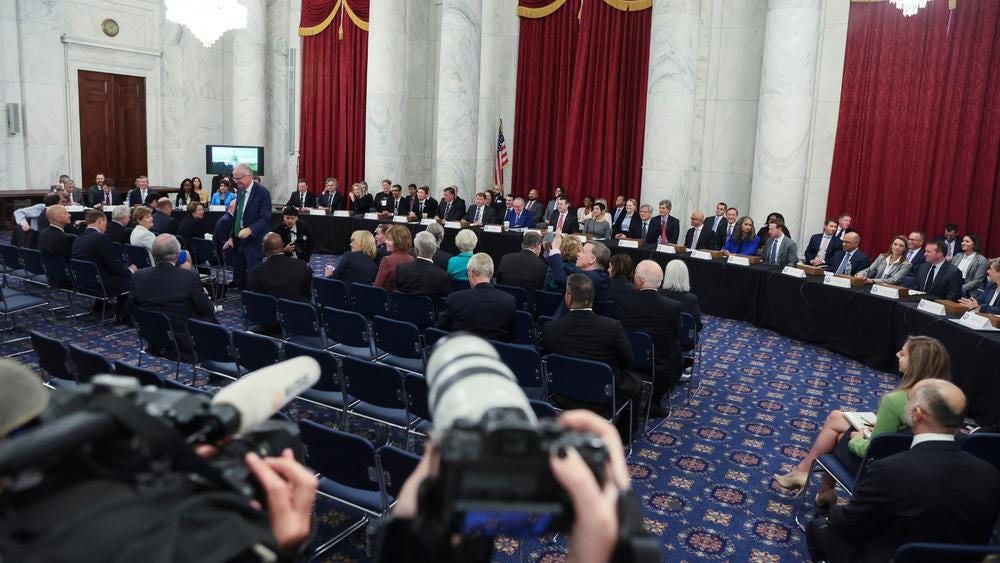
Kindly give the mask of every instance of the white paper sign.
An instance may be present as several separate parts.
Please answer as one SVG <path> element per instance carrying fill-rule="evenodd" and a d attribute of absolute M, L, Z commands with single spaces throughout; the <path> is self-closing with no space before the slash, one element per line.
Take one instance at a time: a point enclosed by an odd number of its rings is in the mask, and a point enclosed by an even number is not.
<path fill-rule="evenodd" d="M 676 254 L 676 250 L 673 246 L 665 244 L 658 244 L 656 248 L 656 252 L 659 252 L 667 254 Z"/>
<path fill-rule="evenodd" d="M 421 226 L 422 225 L 429 225 L 437 222 L 436 221 L 436 220 L 432 218 L 425 218 L 420 221 Z"/>
<path fill-rule="evenodd" d="M 226 212 L 227 210 L 227 206 L 223 205 L 210 205 L 208 209 L 211 212 Z"/>
<path fill-rule="evenodd" d="M 977 330 L 993 330 L 993 327 L 989 319 L 972 311 L 968 311 L 960 318 L 960 323 L 970 328 Z"/>
<path fill-rule="evenodd" d="M 918 305 L 918 310 L 922 311 L 929 314 L 937 316 L 946 316 L 946 311 L 944 305 L 927 299 L 921 299 Z"/>
<path fill-rule="evenodd" d="M 376 212 L 369 212 L 364 214 L 364 219 L 371 220 L 378 220 L 380 215 Z"/>
<path fill-rule="evenodd" d="M 213 234 L 211 233 L 205 233 L 203 236 L 204 240 L 209 240 L 209 241 L 213 240 Z"/>
<path fill-rule="evenodd" d="M 582 243 L 586 243 L 587 241 L 587 237 L 584 235 L 574 235 L 576 239 Z"/>
<path fill-rule="evenodd" d="M 823 284 L 835 287 L 846 288 L 851 288 L 851 280 L 847 278 L 835 276 L 831 274 L 827 274 L 829 275 L 825 275 Z"/>
<path fill-rule="evenodd" d="M 107 213 L 113 213 L 116 209 L 116 208 L 120 206 L 112 205 L 101 205 L 101 210 Z"/>
<path fill-rule="evenodd" d="M 801 278 L 806 278 L 806 272 L 801 269 L 789 266 L 785 266 L 781 272 L 783 275 L 787 275 L 792 277 Z"/>
<path fill-rule="evenodd" d="M 620 240 L 618 243 L 618 247 L 623 248 L 638 248 L 638 241 L 634 240 Z"/>
<path fill-rule="evenodd" d="M 510 222 L 506 220 L 504 221 L 503 222 L 503 227 L 505 228 L 509 228 L 510 223 L 508 223 Z"/>
<path fill-rule="evenodd" d="M 748 266 L 750 265 L 749 258 L 745 256 L 729 255 L 726 263 L 733 265 Z"/>
<path fill-rule="evenodd" d="M 443 224 L 445 228 L 457 229 L 461 229 L 461 222 L 457 221 L 447 221 Z"/>
<path fill-rule="evenodd" d="M 499 233 L 503 230 L 501 226 L 497 225 L 485 225 L 482 229 L 486 232 Z"/>
<path fill-rule="evenodd" d="M 74 205 L 69 205 L 65 206 L 66 210 L 71 213 L 76 212 L 83 212 L 85 208 L 81 205 L 76 204 Z"/>
<path fill-rule="evenodd" d="M 333 216 L 338 217 L 350 217 L 351 213 L 347 210 L 336 210 L 333 212 Z M 310 210 L 310 214 L 317 215 L 321 215 L 325 214 L 325 210 Z"/>
<path fill-rule="evenodd" d="M 395 215 L 397 216 L 393 216 L 393 222 L 398 223 L 406 223 L 409 221 L 408 220 L 407 216 L 401 215 Z"/>
<path fill-rule="evenodd" d="M 882 297 L 892 299 L 899 299 L 899 291 L 897 288 L 893 288 L 876 284 L 872 286 L 871 290 L 871 294 Z"/>
<path fill-rule="evenodd" d="M 552 233 L 550 232 L 554 232 L 554 227 L 551 225 L 550 224 L 547 228 L 547 232 Z"/>
<path fill-rule="evenodd" d="M 690 254 L 691 258 L 702 260 L 712 260 L 712 255 L 708 252 L 700 250 L 692 250 Z"/>

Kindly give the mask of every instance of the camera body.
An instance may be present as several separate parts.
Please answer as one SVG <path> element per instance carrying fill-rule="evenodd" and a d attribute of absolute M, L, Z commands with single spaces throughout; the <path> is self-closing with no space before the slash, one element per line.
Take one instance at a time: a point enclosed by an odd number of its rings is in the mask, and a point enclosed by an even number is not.
<path fill-rule="evenodd" d="M 577 451 L 591 470 L 599 484 L 603 485 L 608 454 L 603 442 L 595 436 L 563 428 L 553 419 L 532 422 L 517 408 L 495 408 L 486 412 L 478 422 L 465 418 L 459 419 L 438 437 L 441 464 L 439 473 L 420 503 L 438 514 L 431 516 L 453 531 L 465 535 L 539 536 L 548 533 L 569 531 L 574 518 L 570 499 L 551 473 L 549 458 L 555 453 L 571 448 Z"/>

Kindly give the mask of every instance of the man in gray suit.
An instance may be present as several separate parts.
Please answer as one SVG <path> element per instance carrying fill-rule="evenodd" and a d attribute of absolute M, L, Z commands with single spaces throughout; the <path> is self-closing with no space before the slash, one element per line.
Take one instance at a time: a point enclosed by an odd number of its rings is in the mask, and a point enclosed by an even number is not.
<path fill-rule="evenodd" d="M 794 240 L 784 235 L 783 229 L 784 223 L 779 219 L 768 224 L 768 234 L 769 238 L 765 241 L 764 246 L 763 263 L 781 267 L 787 266 L 794 267 L 798 261 L 797 252 L 797 245 Z"/>
<path fill-rule="evenodd" d="M 546 204 L 544 211 L 543 218 L 544 219 L 551 217 L 552 213 L 557 209 L 559 196 L 563 195 L 563 188 L 560 186 L 555 186 L 552 199 Z"/>

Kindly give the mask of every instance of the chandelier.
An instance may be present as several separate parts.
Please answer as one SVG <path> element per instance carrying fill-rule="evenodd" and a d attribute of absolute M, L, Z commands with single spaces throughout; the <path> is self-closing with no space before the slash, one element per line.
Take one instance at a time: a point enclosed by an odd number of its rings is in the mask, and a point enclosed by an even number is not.
<path fill-rule="evenodd" d="M 166 12 L 165 16 L 168 21 L 185 26 L 205 47 L 209 47 L 228 30 L 245 29 L 247 25 L 247 8 L 235 0 L 165 0 Z"/>
<path fill-rule="evenodd" d="M 905 17 L 913 16 L 920 10 L 924 8 L 928 4 L 929 0 L 889 0 L 891 4 L 901 11 Z"/>

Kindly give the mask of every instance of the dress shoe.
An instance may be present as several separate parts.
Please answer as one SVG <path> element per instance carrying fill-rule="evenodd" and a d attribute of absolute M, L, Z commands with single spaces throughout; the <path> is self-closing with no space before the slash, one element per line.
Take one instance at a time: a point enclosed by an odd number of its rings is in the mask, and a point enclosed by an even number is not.
<path fill-rule="evenodd" d="M 650 418 L 664 418 L 669 415 L 669 411 L 657 402 L 655 402 L 650 406 L 649 413 Z"/>
<path fill-rule="evenodd" d="M 781 487 L 794 490 L 801 489 L 806 483 L 808 475 L 806 472 L 801 472 L 793 470 L 783 475 L 774 475 L 774 479 Z"/>
<path fill-rule="evenodd" d="M 817 507 L 823 509 L 832 507 L 836 505 L 838 498 L 836 491 L 832 489 L 818 493 L 815 499 L 815 503 Z"/>

